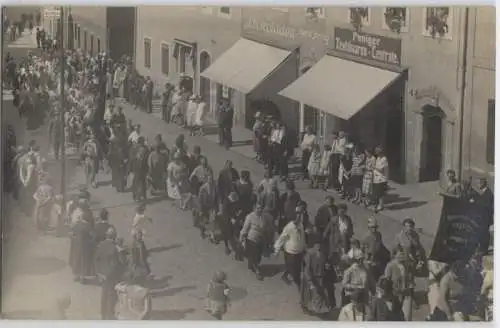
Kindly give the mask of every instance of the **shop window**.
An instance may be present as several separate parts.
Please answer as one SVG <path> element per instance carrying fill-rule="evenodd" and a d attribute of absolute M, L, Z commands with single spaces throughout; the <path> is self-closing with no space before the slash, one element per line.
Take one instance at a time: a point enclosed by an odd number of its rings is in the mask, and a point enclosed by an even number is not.
<path fill-rule="evenodd" d="M 170 56 L 169 45 L 165 43 L 162 43 L 161 46 L 161 69 L 163 74 L 168 76 L 169 72 L 169 62 Z"/>
<path fill-rule="evenodd" d="M 97 53 L 101 53 L 101 42 L 100 38 L 97 38 Z"/>
<path fill-rule="evenodd" d="M 322 7 L 308 7 L 304 10 L 306 10 L 306 14 L 308 17 L 315 18 L 324 18 L 325 16 L 325 9 Z"/>
<path fill-rule="evenodd" d="M 495 147 L 495 101 L 496 100 L 492 99 L 488 101 L 487 129 L 486 142 L 486 160 L 488 164 L 494 165 Z"/>
<path fill-rule="evenodd" d="M 452 23 L 452 11 L 451 7 L 428 7 L 424 9 L 424 35 L 434 37 L 432 38 L 439 37 L 437 38 L 451 39 Z"/>
<path fill-rule="evenodd" d="M 219 13 L 221 16 L 230 17 L 231 15 L 231 8 L 229 7 L 219 7 Z"/>
<path fill-rule="evenodd" d="M 94 52 L 94 35 L 91 34 L 90 39 L 90 52 L 93 56 Z"/>
<path fill-rule="evenodd" d="M 383 20 L 383 27 L 390 30 L 398 33 L 401 32 L 408 32 L 409 28 L 409 12 L 408 8 L 404 7 L 385 7 L 383 14 L 384 15 Z"/>
<path fill-rule="evenodd" d="M 144 38 L 144 64 L 145 68 L 151 68 L 151 39 L 147 38 Z"/>
<path fill-rule="evenodd" d="M 364 26 L 369 26 L 370 24 L 370 8 L 366 7 L 352 7 L 348 9 L 348 22 L 356 28 L 360 28 Z"/>

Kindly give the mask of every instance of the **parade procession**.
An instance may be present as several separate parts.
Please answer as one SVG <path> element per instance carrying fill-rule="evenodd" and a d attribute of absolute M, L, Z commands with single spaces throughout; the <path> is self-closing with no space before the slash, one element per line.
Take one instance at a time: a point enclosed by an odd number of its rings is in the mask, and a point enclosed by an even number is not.
<path fill-rule="evenodd" d="M 216 143 L 205 138 L 210 129 L 207 119 L 210 104 L 182 78 L 165 84 L 161 97 L 161 119 L 150 116 L 153 109 L 154 87 L 151 77 L 139 75 L 130 56 L 113 59 L 109 53 L 64 47 L 62 26 L 50 47 L 45 45 L 50 35 L 36 19 L 27 15 L 20 38 L 35 41 L 32 48 L 15 49 L 15 35 L 3 49 L 3 124 L 6 129 L 3 189 L 10 215 L 2 218 L 7 241 L 15 245 L 23 219 L 36 251 L 39 267 L 50 266 L 42 261 L 62 262 L 53 288 L 58 296 L 44 313 L 32 314 L 33 319 L 175 320 L 184 318 L 206 320 L 299 320 L 358 321 L 491 321 L 493 304 L 493 239 L 494 195 L 486 179 L 460 181 L 455 170 L 446 171 L 447 184 L 435 194 L 443 206 L 435 218 L 437 228 L 432 236 L 423 233 L 420 218 L 407 215 L 396 220 L 387 217 L 390 160 L 384 146 L 364 147 L 341 128 L 333 133 L 333 144 L 323 145 L 310 125 L 298 137 L 289 133 L 286 121 L 261 109 L 254 112 L 252 134 L 253 160 L 234 152 L 233 128 L 234 106 L 225 100 L 217 104 Z M 168 289 L 163 281 L 180 277 L 181 286 Z M 189 307 L 186 311 L 167 308 L 185 302 Z M 258 313 L 260 305 L 267 308 L 265 317 Z M 65 260 L 49 260 L 61 253 Z M 290 172 L 295 159 L 299 170 Z"/>

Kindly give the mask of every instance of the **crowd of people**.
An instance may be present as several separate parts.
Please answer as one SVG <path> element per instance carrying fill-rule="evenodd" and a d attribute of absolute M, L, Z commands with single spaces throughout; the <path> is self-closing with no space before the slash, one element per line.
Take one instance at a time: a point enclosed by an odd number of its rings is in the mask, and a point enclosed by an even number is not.
<path fill-rule="evenodd" d="M 487 319 L 492 306 L 490 282 L 482 277 L 484 247 L 470 260 L 446 264 L 428 260 L 412 218 L 404 219 L 402 231 L 393 237 L 395 246 L 389 249 L 384 245 L 376 218 L 368 218 L 368 230 L 362 239 L 354 239 L 354 222 L 345 203 L 337 204 L 332 196 L 325 196 L 325 202 L 313 216 L 292 181 L 288 180 L 288 155 L 294 152 L 288 148 L 286 126 L 256 115 L 255 142 L 258 158 L 269 167 L 264 179 L 255 185 L 249 171 L 236 169 L 230 159 L 219 173 L 215 173 L 200 146 L 189 146 L 181 133 L 169 148 L 159 133 L 151 143 L 142 135 L 141 126 L 128 120 L 114 98 L 121 96 L 148 112 L 152 107 L 151 79 L 146 78 L 143 89 L 137 88 L 138 77 L 128 81 L 129 60 L 114 63 L 103 54 L 87 55 L 77 51 L 66 51 L 66 79 L 65 108 L 60 107 L 59 57 L 47 52 L 40 58 L 32 55 L 14 70 L 14 79 L 28 90 L 37 89 L 48 95 L 47 106 L 30 105 L 29 117 L 43 117 L 38 112 L 46 112 L 50 120 L 50 139 L 54 157 L 59 157 L 63 132 L 67 145 L 75 149 L 85 170 L 86 186 L 63 203 L 63 196 L 55 193 L 47 164 L 34 140 L 25 149 L 11 144 L 10 167 L 13 179 L 8 185 L 25 212 L 33 217 L 36 227 L 42 232 L 63 236 L 69 227 L 71 242 L 69 262 L 76 282 L 84 283 L 97 278 L 102 286 L 101 314 L 103 319 L 146 319 L 150 313 L 152 300 L 148 295 L 148 283 L 154 279 L 149 264 L 148 249 L 142 237 L 151 219 L 146 215 L 148 198 L 159 196 L 177 205 L 180 211 L 189 211 L 201 237 L 215 244 L 223 243 L 225 255 L 233 255 L 235 261 L 244 261 L 259 281 L 266 277 L 261 267 L 262 258 L 283 253 L 286 268 L 281 280 L 297 287 L 302 310 L 311 315 L 325 316 L 340 308 L 339 321 L 411 321 L 415 298 L 415 278 L 429 278 L 430 321 L 460 321 L 477 312 Z M 348 141 L 344 133 L 339 133 L 333 145 L 320 152 L 314 135 L 309 129 L 301 143 L 304 172 L 314 187 L 327 183 L 342 192 L 342 197 L 375 205 L 379 211 L 383 206 L 382 196 L 387 184 L 387 159 L 380 148 L 364 154 Z M 97 188 L 107 169 L 111 174 L 112 186 L 120 193 L 130 192 L 137 205 L 129 243 L 119 236 L 109 220 L 109 212 L 103 208 L 96 219 L 90 208 L 91 188 Z M 219 270 L 208 286 L 206 309 L 217 319 L 223 319 L 230 296 L 230 289 L 225 272 Z M 232 108 L 225 102 L 222 106 L 221 146 L 231 146 Z M 96 125 L 103 74 L 107 77 L 106 108 L 102 123 Z M 175 101 L 167 101 L 164 110 L 165 120 L 177 115 Z M 168 87 L 173 96 L 181 94 L 185 103 L 188 92 L 181 84 Z M 489 195 L 483 181 L 480 192 L 466 195 L 480 201 Z M 188 104 L 183 115 L 183 124 L 193 123 Z M 457 197 L 462 197 L 464 190 L 450 183 L 449 191 L 458 190 Z M 282 178 L 287 190 L 280 191 L 277 176 Z M 336 299 L 336 287 L 341 289 L 341 299 Z M 65 117 L 65 129 L 61 123 L 61 110 Z M 193 101 L 200 109 L 199 100 L 196 96 Z M 25 102 L 16 104 L 22 109 Z M 131 174 L 132 184 L 127 186 Z"/>

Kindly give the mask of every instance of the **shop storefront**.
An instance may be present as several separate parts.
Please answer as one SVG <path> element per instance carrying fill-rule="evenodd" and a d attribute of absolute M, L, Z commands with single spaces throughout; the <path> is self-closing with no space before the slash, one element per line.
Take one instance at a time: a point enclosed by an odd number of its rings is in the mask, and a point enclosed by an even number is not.
<path fill-rule="evenodd" d="M 233 96 L 238 92 L 244 96 L 243 101 L 236 104 L 243 107 L 243 110 L 239 109 L 244 115 L 244 127 L 252 128 L 254 114 L 259 111 L 266 115 L 272 115 L 283 120 L 293 130 L 297 133 L 297 127 L 286 116 L 284 110 L 293 107 L 293 101 L 277 96 L 279 90 L 295 80 L 297 76 L 298 50 L 279 48 L 245 38 L 241 38 L 233 46 L 217 59 L 214 63 L 201 73 L 202 76 L 218 83 L 218 99 L 229 98 L 234 106 L 236 102 Z"/>
<path fill-rule="evenodd" d="M 314 126 L 324 142 L 333 131 L 345 130 L 351 139 L 366 148 L 373 148 L 379 145 L 385 149 L 389 160 L 391 180 L 404 181 L 404 93 L 407 73 L 401 67 L 401 40 L 364 33 L 336 27 L 328 47 L 329 51 L 318 63 L 309 68 L 293 83 L 279 93 L 283 96 L 297 101 L 303 104 L 303 124 Z"/>

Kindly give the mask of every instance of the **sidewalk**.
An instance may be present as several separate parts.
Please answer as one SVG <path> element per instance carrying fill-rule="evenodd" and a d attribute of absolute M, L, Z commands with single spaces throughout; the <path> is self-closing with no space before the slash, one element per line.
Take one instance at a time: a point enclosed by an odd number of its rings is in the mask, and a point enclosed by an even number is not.
<path fill-rule="evenodd" d="M 402 185 L 391 181 L 389 184 L 390 189 L 386 198 L 386 208 L 381 214 L 402 223 L 405 217 L 414 217 L 418 227 L 422 229 L 423 233 L 429 236 L 434 236 L 436 232 L 439 223 L 442 203 L 441 197 L 435 194 L 439 187 L 436 182 L 424 183 L 408 185 Z M 236 126 L 232 128 L 233 136 L 233 141 L 234 145 L 230 150 L 250 160 L 252 164 L 260 165 L 253 161 L 254 154 L 252 143 L 252 132 L 241 126 Z M 152 116 L 158 119 L 170 133 L 183 133 L 187 136 L 187 131 L 171 124 L 166 124 L 161 121 L 161 110 L 159 106 L 154 106 Z M 311 192 L 321 201 L 328 194 L 333 195 L 339 203 L 340 199 L 334 194 L 315 190 L 302 190 L 307 188 L 306 184 L 300 181 L 296 181 L 297 189 L 301 189 L 301 194 Z M 207 130 L 206 135 L 202 138 L 218 145 L 218 135 L 216 129 L 210 126 Z M 261 170 L 257 170 L 259 180 L 263 175 L 263 167 Z M 124 112 L 129 118 L 126 108 L 131 106 L 125 103 Z M 138 117 L 134 122 L 143 120 Z M 254 182 L 258 180 L 254 174 Z M 201 137 L 191 137 L 195 139 Z"/>

